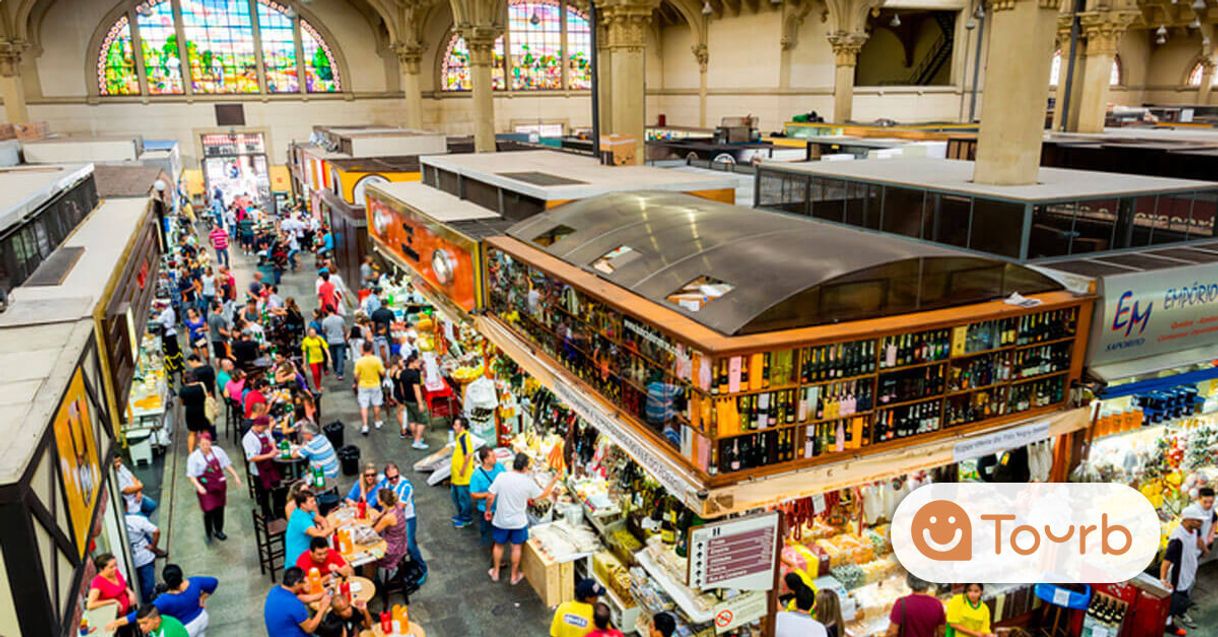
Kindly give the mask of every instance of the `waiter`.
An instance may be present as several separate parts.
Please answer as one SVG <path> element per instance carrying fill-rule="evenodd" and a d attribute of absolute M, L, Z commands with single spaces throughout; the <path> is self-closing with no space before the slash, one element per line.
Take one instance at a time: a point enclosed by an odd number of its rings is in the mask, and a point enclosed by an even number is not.
<path fill-rule="evenodd" d="M 279 484 L 281 478 L 278 468 L 273 461 L 279 452 L 272 436 L 268 430 L 271 422 L 269 416 L 261 415 L 254 419 L 249 430 L 242 439 L 242 445 L 246 458 L 250 464 L 250 474 L 255 486 L 255 496 L 263 512 L 268 518 L 272 517 L 270 491 Z"/>
<path fill-rule="evenodd" d="M 197 449 L 187 458 L 187 476 L 195 488 L 203 515 L 206 542 L 210 542 L 213 536 L 222 542 L 228 538 L 223 531 L 224 525 L 224 509 L 226 505 L 228 483 L 224 474 L 226 469 L 239 489 L 240 479 L 225 451 L 218 447 L 213 447 L 211 433 L 203 432 L 199 437 Z"/>

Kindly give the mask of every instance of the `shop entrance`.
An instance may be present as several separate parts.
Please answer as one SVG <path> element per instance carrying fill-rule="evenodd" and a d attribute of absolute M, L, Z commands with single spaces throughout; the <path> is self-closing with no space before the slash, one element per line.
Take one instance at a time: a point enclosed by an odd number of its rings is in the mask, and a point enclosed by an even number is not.
<path fill-rule="evenodd" d="M 203 157 L 203 173 L 208 193 L 213 193 L 217 188 L 221 191 L 226 205 L 240 195 L 247 195 L 264 205 L 268 205 L 271 200 L 269 170 L 264 135 L 260 133 L 213 133 L 202 135 Z"/>

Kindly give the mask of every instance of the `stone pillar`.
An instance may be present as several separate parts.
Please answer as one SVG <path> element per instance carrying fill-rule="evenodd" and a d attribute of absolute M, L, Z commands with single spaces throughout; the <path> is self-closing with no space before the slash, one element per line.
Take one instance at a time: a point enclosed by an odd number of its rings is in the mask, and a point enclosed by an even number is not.
<path fill-rule="evenodd" d="M 1218 68 L 1218 61 L 1211 57 L 1206 57 L 1201 60 L 1202 70 L 1201 79 L 1201 83 L 1198 89 L 1197 103 L 1200 105 L 1208 105 L 1213 84 L 1216 68 Z"/>
<path fill-rule="evenodd" d="M 1073 18 L 1073 14 L 1063 14 L 1058 16 L 1057 29 L 1057 47 L 1062 53 L 1060 73 L 1058 82 L 1055 88 L 1055 103 L 1051 126 L 1051 130 L 1056 131 L 1062 130 L 1063 107 L 1067 104 L 1066 93 L 1067 77 L 1070 61 L 1070 38 Z M 1075 73 L 1073 87 L 1069 100 L 1070 110 L 1076 114 L 1078 110 L 1079 86 L 1083 71 L 1085 44 L 1080 36 L 1080 40 L 1075 53 Z M 1073 117 L 1066 122 L 1067 130 L 1073 130 L 1076 124 L 1077 118 Z"/>
<path fill-rule="evenodd" d="M 492 27 L 470 27 L 461 30 L 470 52 L 470 63 L 475 131 L 474 139 L 476 152 L 494 152 L 496 148 L 495 135 L 492 72 L 494 43 L 500 32 Z"/>
<path fill-rule="evenodd" d="M 597 30 L 597 87 L 599 110 L 599 133 L 604 134 L 614 130 L 612 120 L 611 88 L 612 80 L 612 53 L 607 44 L 608 32 L 602 17 L 598 15 Z"/>
<path fill-rule="evenodd" d="M 399 43 L 394 47 L 398 58 L 404 97 L 404 124 L 406 128 L 417 129 L 423 129 L 423 106 L 421 90 L 420 64 L 424 48 L 420 43 Z"/>
<path fill-rule="evenodd" d="M 992 4 L 992 25 L 988 66 L 986 72 L 986 94 L 983 102 L 974 177 L 975 182 L 1000 185 L 1023 185 L 1036 183 L 1044 134 L 1046 81 L 1049 76 L 1060 0 L 995 0 Z"/>
<path fill-rule="evenodd" d="M 692 51 L 698 62 L 699 66 L 699 119 L 698 126 L 704 129 L 707 125 L 707 71 L 709 55 L 707 46 L 704 44 L 699 44 L 691 47 Z"/>
<path fill-rule="evenodd" d="M 13 39 L 0 39 L 0 95 L 3 99 L 7 122 L 14 124 L 21 124 L 28 123 L 29 118 L 20 69 L 22 54 L 28 46 L 25 42 Z"/>
<path fill-rule="evenodd" d="M 844 32 L 838 31 L 827 35 L 835 57 L 834 107 L 831 121 L 843 124 L 852 118 L 854 78 L 858 54 L 868 37 L 865 31 Z"/>
<path fill-rule="evenodd" d="M 645 156 L 645 50 L 646 34 L 654 11 L 658 6 L 660 0 L 597 0 L 598 19 L 605 23 L 606 47 L 610 52 L 608 92 L 607 96 L 611 112 L 611 119 L 608 126 L 603 129 L 607 133 L 631 137 L 637 141 L 636 161 L 641 163 Z"/>
<path fill-rule="evenodd" d="M 1084 133 L 1097 133 L 1103 131 L 1108 102 L 1111 73 L 1119 41 L 1128 27 L 1140 13 L 1127 11 L 1098 11 L 1079 14 L 1082 32 L 1086 37 L 1086 55 L 1078 107 L 1077 127 L 1071 129 Z"/>

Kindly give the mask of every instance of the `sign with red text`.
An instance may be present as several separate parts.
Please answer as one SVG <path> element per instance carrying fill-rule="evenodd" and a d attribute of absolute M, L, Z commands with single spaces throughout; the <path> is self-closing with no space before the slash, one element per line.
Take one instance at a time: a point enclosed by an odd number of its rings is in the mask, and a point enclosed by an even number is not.
<path fill-rule="evenodd" d="M 1212 263 L 1163 270 L 1103 276 L 1096 282 L 1102 301 L 1096 304 L 1088 361 L 1092 366 L 1129 360 L 1212 345 L 1218 338 L 1218 264 Z"/>
<path fill-rule="evenodd" d="M 691 530 L 688 553 L 689 568 L 688 581 L 691 588 L 703 590 L 722 588 L 759 591 L 772 589 L 775 567 L 776 569 L 779 515 L 776 511 L 697 527 Z"/>

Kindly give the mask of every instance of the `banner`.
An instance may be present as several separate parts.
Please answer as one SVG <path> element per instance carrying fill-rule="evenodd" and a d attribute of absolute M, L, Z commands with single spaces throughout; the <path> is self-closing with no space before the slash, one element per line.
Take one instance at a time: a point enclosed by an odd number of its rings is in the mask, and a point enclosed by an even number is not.
<path fill-rule="evenodd" d="M 1105 276 L 1097 281 L 1102 302 L 1097 304 L 1091 337 L 1089 362 L 1091 366 L 1120 362 L 1211 345 L 1218 341 L 1218 264 L 1206 264 L 1162 270 Z"/>
<path fill-rule="evenodd" d="M 85 388 L 81 370 L 77 369 L 57 412 L 53 424 L 62 482 L 66 495 L 73 534 L 82 558 L 87 548 L 87 538 L 92 525 L 92 514 L 98 495 L 101 477 L 97 445 L 95 439 L 89 400 Z"/>

